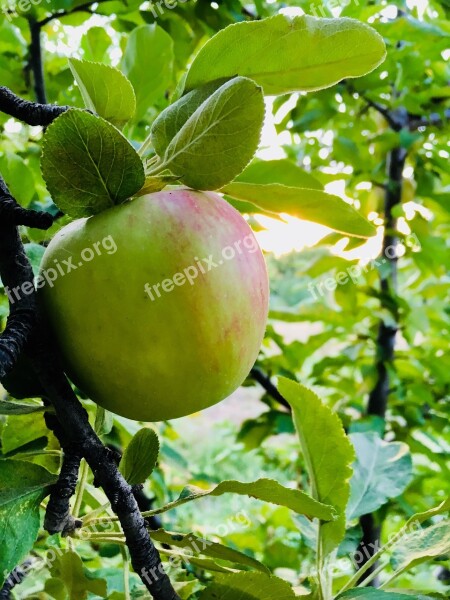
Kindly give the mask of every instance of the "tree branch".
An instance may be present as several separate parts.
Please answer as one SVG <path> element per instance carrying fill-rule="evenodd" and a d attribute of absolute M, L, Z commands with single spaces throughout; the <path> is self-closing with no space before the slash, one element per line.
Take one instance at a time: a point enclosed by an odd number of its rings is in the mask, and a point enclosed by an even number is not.
<path fill-rule="evenodd" d="M 56 12 L 41 20 L 36 23 L 40 30 L 46 25 L 54 20 L 59 19 L 77 12 L 87 12 L 93 14 L 95 13 L 90 9 L 94 4 L 98 4 L 105 3 L 111 0 L 98 0 L 95 2 L 90 1 L 78 6 L 70 11 L 62 10 Z"/>
<path fill-rule="evenodd" d="M 16 95 L 8 87 L 0 86 L 0 111 L 17 119 L 31 126 L 47 126 L 56 118 L 61 114 L 71 108 L 67 106 L 58 106 L 50 104 L 40 103 L 36 103 L 24 100 Z"/>
<path fill-rule="evenodd" d="M 0 591 L 0 600 L 11 600 L 11 593 L 14 587 L 20 584 L 25 579 L 27 572 L 28 568 L 31 564 L 31 560 L 27 560 L 21 565 L 16 567 L 10 574 L 5 581 Z"/>
<path fill-rule="evenodd" d="M 263 373 L 260 369 L 254 367 L 250 373 L 254 380 L 258 382 L 272 398 L 290 411 L 291 411 L 291 407 L 287 400 L 282 396 L 276 387 L 271 381 L 269 377 Z"/>

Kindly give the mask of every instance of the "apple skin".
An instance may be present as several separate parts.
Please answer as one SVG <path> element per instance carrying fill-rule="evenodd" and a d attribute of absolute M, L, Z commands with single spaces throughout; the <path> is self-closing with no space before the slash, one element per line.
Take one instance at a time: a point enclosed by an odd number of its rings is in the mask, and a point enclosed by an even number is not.
<path fill-rule="evenodd" d="M 240 214 L 218 194 L 187 189 L 178 189 L 149 194 L 86 219 L 74 221 L 57 233 L 46 250 L 41 267 L 41 273 L 65 263 L 70 256 L 77 268 L 40 287 L 38 296 L 60 349 L 69 378 L 93 401 L 112 412 L 135 420 L 159 421 L 188 415 L 213 405 L 230 395 L 244 380 L 256 360 L 263 338 L 267 321 L 269 293 L 267 271 L 263 255 L 249 226 Z M 159 286 L 160 298 L 152 287 L 197 264 L 198 275 L 192 282 L 174 285 L 172 291 L 166 292 Z M 83 262 L 83 250 L 95 247 L 99 248 L 90 262 Z M 113 240 L 116 251 L 107 252 L 102 245 L 104 239 Z M 223 250 L 228 247 L 235 248 L 235 258 L 224 258 Z M 217 266 L 210 269 L 207 260 L 211 254 Z M 200 259 L 205 274 L 198 266 Z"/>

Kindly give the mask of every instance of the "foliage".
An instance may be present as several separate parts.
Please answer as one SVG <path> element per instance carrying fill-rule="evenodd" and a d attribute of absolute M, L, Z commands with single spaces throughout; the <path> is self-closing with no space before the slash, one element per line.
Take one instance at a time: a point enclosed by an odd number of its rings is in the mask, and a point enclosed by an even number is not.
<path fill-rule="evenodd" d="M 66 214 L 47 233 L 23 227 L 21 233 L 37 272 L 43 246 L 71 217 L 88 216 L 135 195 L 179 182 L 203 189 L 220 189 L 258 230 L 264 215 L 283 219 L 285 213 L 330 227 L 329 234 L 311 248 L 279 258 L 268 257 L 272 288 L 271 318 L 257 367 L 280 381 L 279 389 L 292 406 L 296 434 L 288 410 L 267 394 L 262 397 L 263 412 L 241 426 L 215 425 L 208 442 L 182 440 L 176 423 L 158 425 L 161 448 L 153 429 L 99 412 L 96 428 L 110 445 L 125 451 L 120 468 L 129 481 L 156 498 L 158 508 L 146 507 L 149 519 L 162 512 L 165 526 L 154 535 L 181 598 L 338 598 L 440 598 L 448 593 L 448 484 L 450 359 L 444 350 L 449 328 L 449 154 L 446 122 L 449 70 L 443 58 L 449 41 L 448 2 L 428 0 L 423 11 L 402 0 L 350 2 L 336 8 L 319 3 L 323 19 L 299 16 L 289 20 L 272 1 L 179 2 L 170 9 L 159 3 L 100 1 L 91 15 L 81 0 L 51 0 L 23 8 L 3 1 L 0 22 L 0 82 L 26 98 L 35 100 L 36 72 L 29 47 L 31 25 L 52 17 L 42 26 L 45 83 L 49 102 L 76 107 L 59 117 L 44 133 L 1 115 L 0 171 L 22 206 Z M 34 398 L 13 401 L 6 393 L 0 400 L 0 557 L 1 577 L 33 551 L 34 562 L 25 581 L 13 591 L 17 598 L 139 598 L 146 593 L 137 575 L 129 574 L 123 534 L 91 473 L 76 493 L 84 525 L 67 540 L 40 530 L 39 506 L 56 477 L 62 452 L 42 418 L 43 404 Z M 401 240 L 397 289 L 381 289 L 380 276 L 390 277 L 393 263 L 385 259 L 359 261 L 365 239 L 380 240 L 385 198 L 387 158 L 396 147 L 407 151 L 401 204 L 394 208 Z M 382 546 L 374 555 L 384 569 L 379 590 L 361 586 L 352 558 L 363 536 L 357 519 L 369 513 L 382 528 Z M 377 380 L 379 322 L 399 328 L 395 359 L 388 364 L 390 382 L 388 410 L 382 418 L 367 414 L 367 399 Z M 251 162 L 259 143 L 264 116 L 263 94 L 278 97 L 265 99 L 283 143 L 283 160 Z M 229 519 L 230 497 L 248 518 L 238 526 L 204 536 L 208 507 L 223 522 Z M 386 114 L 409 113 L 411 126 L 395 129 Z M 301 7 L 309 14 L 318 8 L 307 0 L 284 1 L 284 8 Z M 0 320 L 3 325 L 8 312 L 6 292 L 0 287 Z M 289 327 L 301 332 L 293 342 L 285 334 Z M 92 422 L 96 420 L 94 405 L 85 399 Z M 345 189 L 346 202 L 330 190 Z M 314 387 L 319 396 L 295 381 Z"/>

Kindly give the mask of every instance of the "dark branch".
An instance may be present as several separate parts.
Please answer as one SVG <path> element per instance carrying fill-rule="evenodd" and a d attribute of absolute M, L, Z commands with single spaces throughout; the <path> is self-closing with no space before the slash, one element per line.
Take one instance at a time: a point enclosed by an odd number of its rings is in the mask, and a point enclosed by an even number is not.
<path fill-rule="evenodd" d="M 43 104 L 30 102 L 22 99 L 14 94 L 11 90 L 4 86 L 0 86 L 0 111 L 17 119 L 29 125 L 36 126 L 47 126 L 55 119 L 64 112 L 71 108 L 67 106 L 58 106 L 50 104 Z"/>
<path fill-rule="evenodd" d="M 75 444 L 67 442 L 57 419 L 53 414 L 46 413 L 44 418 L 49 429 L 53 431 L 60 442 L 64 452 L 63 464 L 56 484 L 52 488 L 46 510 L 44 525 L 44 529 L 51 534 L 58 533 L 66 535 L 74 531 L 76 528 L 81 526 L 81 522 L 73 517 L 70 512 L 70 500 L 75 492 L 77 483 L 80 464 L 82 457 L 82 452 L 78 443 Z"/>
<path fill-rule="evenodd" d="M 381 277 L 380 283 L 381 289 L 382 307 L 391 310 L 392 303 L 391 296 L 396 293 L 397 281 L 397 255 L 396 248 L 399 240 L 395 234 L 396 228 L 395 208 L 400 204 L 402 191 L 403 174 L 406 158 L 406 151 L 401 148 L 396 148 L 390 152 L 388 159 L 388 179 L 385 196 L 385 231 L 382 250 L 384 260 L 388 261 L 390 268 L 389 272 Z M 381 320 L 379 327 L 377 342 L 377 381 L 369 396 L 367 413 L 385 418 L 389 392 L 389 381 L 388 366 L 393 360 L 397 328 L 386 324 Z"/>
<path fill-rule="evenodd" d="M 45 105 L 47 101 L 42 57 L 41 36 L 41 29 L 39 24 L 30 20 L 29 22 L 30 34 L 31 39 L 29 49 L 29 58 L 28 63 L 33 75 L 34 89 L 37 102 Z"/>
<path fill-rule="evenodd" d="M 254 367 L 251 371 L 250 375 L 252 376 L 254 380 L 258 382 L 272 398 L 285 407 L 290 411 L 291 411 L 290 405 L 286 399 L 282 396 L 276 387 L 271 381 L 269 377 L 263 373 L 260 369 Z"/>
<path fill-rule="evenodd" d="M 10 574 L 7 578 L 3 586 L 0 591 L 0 600 L 11 600 L 11 593 L 14 587 L 20 584 L 25 578 L 28 570 L 31 564 L 31 560 L 27 560 L 21 566 L 17 566 Z"/>
<path fill-rule="evenodd" d="M 101 4 L 110 0 L 98 0 L 95 2 L 90 1 L 78 6 L 70 11 L 62 10 L 56 12 L 36 23 L 36 24 L 40 30 L 43 27 L 54 20 L 59 19 L 77 12 L 87 12 L 93 14 L 92 6 L 95 4 Z"/>

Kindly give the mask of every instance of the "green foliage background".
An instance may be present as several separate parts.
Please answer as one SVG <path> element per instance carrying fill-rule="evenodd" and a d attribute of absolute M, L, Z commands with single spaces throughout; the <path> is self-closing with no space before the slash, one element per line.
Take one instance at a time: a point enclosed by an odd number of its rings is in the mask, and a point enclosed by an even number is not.
<path fill-rule="evenodd" d="M 100 2 L 91 13 L 77 10 L 84 0 L 48 0 L 18 14 L 0 13 L 0 82 L 27 99 L 35 100 L 30 62 L 30 26 L 61 10 L 61 16 L 44 25 L 44 74 L 49 102 L 84 107 L 67 60 L 68 56 L 119 66 L 134 85 L 137 95 L 137 116 L 123 131 L 137 143 L 143 141 L 155 116 L 166 107 L 191 56 L 210 36 L 231 23 L 275 14 L 281 7 L 297 6 L 320 16 L 350 16 L 371 24 L 387 40 L 388 60 L 370 75 L 316 93 L 278 96 L 273 105 L 277 130 L 286 133 L 285 155 L 309 171 L 323 184 L 344 179 L 346 195 L 354 200 L 362 215 L 383 218 L 386 162 L 390 150 L 399 147 L 408 151 L 401 205 L 394 210 L 416 241 L 399 260 L 397 293 L 383 298 L 379 282 L 380 273 L 390 268 L 388 263 L 370 266 L 355 280 L 314 296 L 309 289 L 358 263 L 332 253 L 342 235 L 331 234 L 314 247 L 279 258 L 268 256 L 272 290 L 271 318 L 258 366 L 271 376 L 288 376 L 315 388 L 351 434 L 370 433 L 408 445 L 412 459 L 412 476 L 397 497 L 388 496 L 374 512 L 374 523 L 381 526 L 384 542 L 413 514 L 433 508 L 448 497 L 450 476 L 449 386 L 450 280 L 450 199 L 448 123 L 445 113 L 450 95 L 448 57 L 450 30 L 448 1 L 423 1 L 424 11 L 412 8 L 408 1 L 325 3 L 296 0 L 291 2 L 189 1 L 159 13 L 158 4 L 133 0 Z M 211 429 L 199 439 L 194 420 L 158 425 L 161 444 L 159 463 L 145 489 L 158 505 L 174 500 L 187 482 L 205 487 L 227 479 L 251 480 L 266 476 L 292 487 L 306 482 L 306 472 L 289 414 L 268 395 L 262 395 L 263 410 L 242 424 L 227 420 L 210 424 Z M 223 496 L 189 504 L 163 517 L 165 529 L 208 534 L 261 561 L 271 570 L 292 583 L 302 594 L 305 575 L 312 569 L 311 523 L 286 509 L 244 498 Z M 76 541 L 76 550 L 82 561 L 70 555 L 49 570 L 38 570 L 14 591 L 17 598 L 76 598 L 93 597 L 124 598 L 122 574 L 123 557 L 117 544 L 98 545 Z M 54 210 L 39 169 L 41 129 L 18 125 L 1 114 L 0 168 L 13 194 L 25 206 Z M 40 412 L 0 417 L 2 458 L 19 457 L 57 473 L 60 448 L 45 426 Z M 389 366 L 389 403 L 385 419 L 367 415 L 367 398 L 376 381 L 377 335 L 380 321 L 399 326 L 395 359 Z M 433 562 L 420 565 L 394 581 L 397 588 L 419 589 L 445 596 L 449 589 L 449 559 L 441 556 Z M 414 130 L 393 131 L 379 111 L 369 105 L 374 102 L 394 110 L 406 110 L 418 120 Z M 124 449 L 141 425 L 116 417 L 104 439 Z M 195 567 L 177 573 L 181 597 L 190 599 L 210 576 Z M 22 233 L 36 268 L 41 256 L 41 246 L 66 221 L 66 217 L 46 233 L 23 228 Z M 362 535 L 356 519 L 339 548 L 339 556 L 352 555 Z M 68 542 L 41 532 L 34 548 L 35 557 Z M 84 508 L 97 508 L 102 498 L 89 481 Z M 131 576 L 132 597 L 146 597 L 137 577 Z M 3 325 L 7 314 L 6 294 L 0 292 L 0 318 Z M 69 571 L 78 573 L 79 590 L 68 590 Z M 284 323 L 294 324 L 301 335 L 289 341 Z M 431 121 L 439 126 L 421 126 L 421 119 Z M 4 10 L 11 10 L 11 2 L 1 2 Z M 346 250 L 362 242 L 351 239 Z"/>

